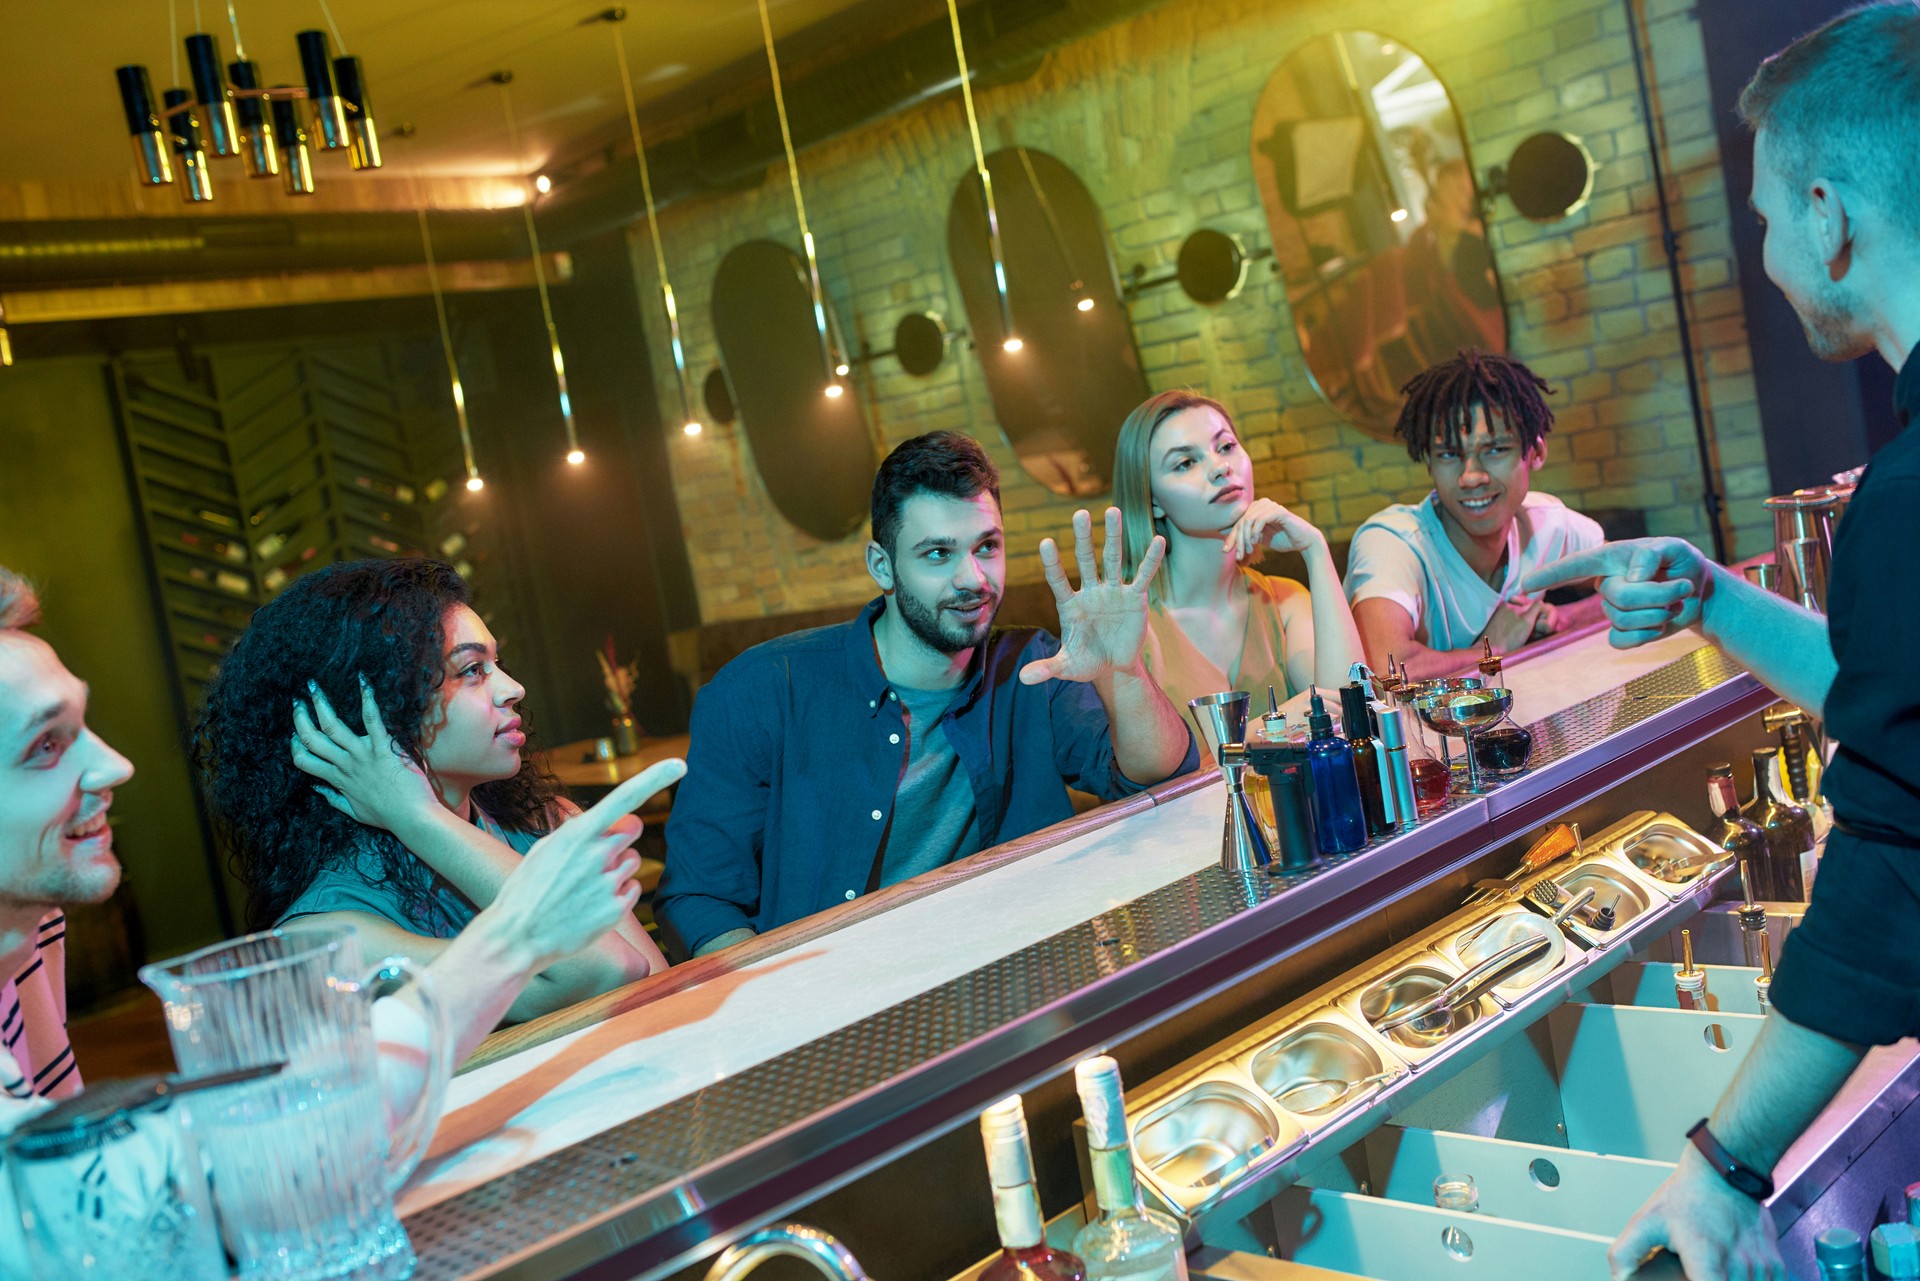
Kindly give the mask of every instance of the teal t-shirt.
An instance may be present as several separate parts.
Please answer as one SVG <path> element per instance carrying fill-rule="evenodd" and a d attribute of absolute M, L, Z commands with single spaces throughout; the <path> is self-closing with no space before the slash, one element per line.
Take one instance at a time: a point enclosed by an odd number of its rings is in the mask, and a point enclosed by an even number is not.
<path fill-rule="evenodd" d="M 897 790 L 893 816 L 882 857 L 881 886 L 893 885 L 977 852 L 980 847 L 974 788 L 947 734 L 943 716 L 959 692 L 955 689 L 921 690 L 895 684 L 892 689 L 905 711 L 909 751 Z"/>
<path fill-rule="evenodd" d="M 341 911 L 360 912 L 375 916 L 411 933 L 435 939 L 453 939 L 478 913 L 479 908 L 447 881 L 429 869 L 429 887 L 423 899 L 409 894 L 391 880 L 383 880 L 380 860 L 370 852 L 362 851 L 327 865 L 274 924 L 278 927 L 304 916 Z M 506 830 L 473 806 L 474 824 L 524 855 L 544 833 Z"/>

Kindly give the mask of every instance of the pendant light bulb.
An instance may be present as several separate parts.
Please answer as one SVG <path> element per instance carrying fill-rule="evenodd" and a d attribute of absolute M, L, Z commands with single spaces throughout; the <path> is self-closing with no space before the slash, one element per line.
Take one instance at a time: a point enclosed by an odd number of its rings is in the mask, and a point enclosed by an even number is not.
<path fill-rule="evenodd" d="M 1093 298 L 1082 296 L 1076 304 L 1077 310 L 1083 313 L 1091 312 L 1095 306 Z"/>
<path fill-rule="evenodd" d="M 484 489 L 484 480 L 477 474 L 469 476 L 466 482 L 466 488 L 471 492 L 479 492 Z"/>
<path fill-rule="evenodd" d="M 1023 340 L 1016 336 L 1009 336 L 1002 344 L 1003 349 L 1006 353 L 1015 354 L 1021 351 L 1024 346 Z"/>
<path fill-rule="evenodd" d="M 837 377 L 846 377 L 850 372 L 850 365 L 843 361 L 836 364 L 834 371 Z"/>
<path fill-rule="evenodd" d="M 540 174 L 535 179 L 534 183 L 536 191 L 542 195 L 549 194 L 553 186 L 551 178 L 544 174 Z"/>
<path fill-rule="evenodd" d="M 586 460 L 585 452 L 576 447 L 570 450 L 566 455 L 566 461 L 571 465 L 577 466 L 583 464 Z"/>
<path fill-rule="evenodd" d="M 839 399 L 844 393 L 844 386 L 837 381 L 827 383 L 823 393 L 830 399 Z"/>
<path fill-rule="evenodd" d="M 697 420 L 688 420 L 683 427 L 683 433 L 689 437 L 695 437 L 701 435 L 703 431 L 703 425 Z"/>

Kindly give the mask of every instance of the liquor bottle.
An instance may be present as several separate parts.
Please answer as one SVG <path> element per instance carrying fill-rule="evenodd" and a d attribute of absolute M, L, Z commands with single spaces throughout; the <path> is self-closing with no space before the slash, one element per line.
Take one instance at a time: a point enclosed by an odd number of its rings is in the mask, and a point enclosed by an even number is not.
<path fill-rule="evenodd" d="M 1080 1229 L 1072 1244 L 1091 1281 L 1110 1279 L 1132 1281 L 1185 1281 L 1188 1276 L 1182 1232 L 1175 1218 L 1142 1206 L 1127 1131 L 1120 1074 L 1116 1061 L 1103 1055 L 1078 1063 L 1074 1074 L 1085 1117 L 1094 1190 L 1099 1216 Z"/>
<path fill-rule="evenodd" d="M 1320 853 L 1333 857 L 1359 852 L 1367 845 L 1367 827 L 1353 751 L 1346 741 L 1332 734 L 1332 720 L 1316 688 L 1310 700 L 1308 757 L 1313 789 L 1312 807 Z"/>
<path fill-rule="evenodd" d="M 1392 814 L 1397 832 L 1411 831 L 1418 823 L 1420 811 L 1417 787 L 1412 769 L 1402 709 L 1379 703 L 1374 709 L 1379 730 L 1377 743 L 1381 764 L 1382 784 L 1392 798 Z"/>
<path fill-rule="evenodd" d="M 1763 829 L 1742 816 L 1731 764 L 1722 762 L 1709 765 L 1708 784 L 1708 800 L 1714 819 L 1705 835 L 1722 849 L 1734 855 L 1737 862 L 1744 865 L 1753 880 L 1752 888 L 1758 898 L 1772 899 L 1771 887 L 1767 880 L 1768 858 L 1767 834 Z"/>
<path fill-rule="evenodd" d="M 1040 1204 L 1032 1166 L 1030 1142 L 1021 1099 L 1017 1094 L 987 1109 L 981 1116 L 981 1127 L 992 1186 L 995 1215 L 1002 1251 L 982 1272 L 980 1281 L 1085 1281 L 1085 1266 L 1076 1255 L 1051 1248 L 1046 1242 Z"/>
<path fill-rule="evenodd" d="M 1343 728 L 1353 757 L 1367 829 L 1370 837 L 1381 838 L 1395 834 L 1396 828 L 1387 781 L 1382 774 L 1377 736 L 1371 730 L 1372 719 L 1364 688 L 1358 682 L 1342 687 L 1341 696 Z"/>
<path fill-rule="evenodd" d="M 1768 849 L 1765 872 L 1760 877 L 1774 901 L 1805 902 L 1814 871 L 1816 845 L 1811 819 L 1805 809 L 1774 796 L 1771 774 L 1775 748 L 1754 749 L 1755 796 L 1741 812 L 1750 822 L 1765 829 Z"/>

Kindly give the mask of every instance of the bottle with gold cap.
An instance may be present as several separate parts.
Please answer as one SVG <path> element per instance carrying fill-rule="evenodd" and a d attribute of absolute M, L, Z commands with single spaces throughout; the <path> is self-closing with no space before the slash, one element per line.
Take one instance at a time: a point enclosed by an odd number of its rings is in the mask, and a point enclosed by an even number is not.
<path fill-rule="evenodd" d="M 1016 1094 L 985 1110 L 981 1116 L 981 1128 L 992 1189 L 996 1223 L 1003 1251 L 982 1272 L 980 1281 L 1085 1281 L 1085 1266 L 1077 1256 L 1048 1245 L 1032 1164 L 1030 1141 L 1021 1098 Z"/>
<path fill-rule="evenodd" d="M 1091 1281 L 1185 1281 L 1188 1275 L 1182 1233 L 1176 1219 L 1141 1204 L 1127 1130 L 1121 1080 L 1117 1063 L 1111 1057 L 1099 1056 L 1079 1062 L 1074 1073 L 1085 1117 L 1095 1199 L 1100 1213 L 1080 1230 L 1073 1243 Z"/>

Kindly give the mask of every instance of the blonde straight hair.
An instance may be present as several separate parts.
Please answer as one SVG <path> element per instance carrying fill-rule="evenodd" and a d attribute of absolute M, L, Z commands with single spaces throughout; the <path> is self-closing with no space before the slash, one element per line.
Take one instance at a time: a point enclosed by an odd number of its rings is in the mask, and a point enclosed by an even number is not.
<path fill-rule="evenodd" d="M 1156 534 L 1164 536 L 1169 532 L 1164 518 L 1154 518 L 1151 485 L 1153 467 L 1151 444 L 1155 429 L 1168 418 L 1184 410 L 1204 407 L 1216 411 L 1238 438 L 1238 428 L 1222 403 L 1189 388 L 1161 392 L 1149 398 L 1128 415 L 1121 427 L 1116 441 L 1113 470 L 1115 505 L 1122 511 L 1126 577 L 1131 579 Z M 1165 600 L 1165 570 L 1148 587 L 1151 601 Z"/>

